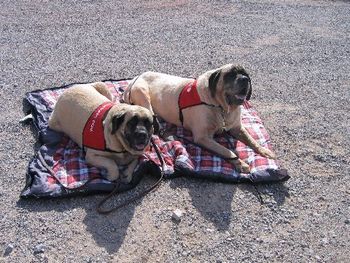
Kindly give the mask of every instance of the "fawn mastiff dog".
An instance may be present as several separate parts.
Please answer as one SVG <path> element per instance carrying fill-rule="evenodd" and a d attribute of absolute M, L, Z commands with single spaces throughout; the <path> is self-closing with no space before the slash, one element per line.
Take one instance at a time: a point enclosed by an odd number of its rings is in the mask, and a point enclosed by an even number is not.
<path fill-rule="evenodd" d="M 139 157 L 147 146 L 154 131 L 153 125 L 153 115 L 149 110 L 143 107 L 130 105 L 123 103 L 112 103 L 113 97 L 105 84 L 101 82 L 89 84 L 79 84 L 69 88 L 59 97 L 49 121 L 49 127 L 57 131 L 63 132 L 67 135 L 81 147 L 85 149 L 87 163 L 98 167 L 107 169 L 107 179 L 111 181 L 115 180 L 119 178 L 123 182 L 130 182 Z M 118 165 L 126 165 L 127 167 L 120 177 Z"/>
<path fill-rule="evenodd" d="M 194 142 L 218 154 L 235 165 L 236 170 L 245 173 L 250 173 L 249 165 L 239 159 L 235 153 L 216 142 L 213 138 L 214 134 L 226 130 L 233 136 L 250 147 L 257 153 L 268 158 L 275 158 L 274 153 L 268 149 L 263 147 L 253 139 L 242 125 L 241 120 L 241 106 L 245 101 L 250 99 L 252 92 L 252 88 L 249 75 L 243 67 L 231 64 L 227 64 L 219 68 L 205 72 L 196 79 L 186 78 L 155 72 L 146 72 L 140 75 L 133 80 L 124 93 L 124 101 L 128 103 L 143 106 L 162 118 L 166 121 L 179 126 L 181 125 L 192 132 L 193 136 Z"/>

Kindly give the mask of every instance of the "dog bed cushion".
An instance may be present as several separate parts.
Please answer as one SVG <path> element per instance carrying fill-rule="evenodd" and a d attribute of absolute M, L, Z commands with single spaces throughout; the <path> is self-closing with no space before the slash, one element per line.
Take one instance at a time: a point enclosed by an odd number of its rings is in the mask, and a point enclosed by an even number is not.
<path fill-rule="evenodd" d="M 139 163 L 134 172 L 132 181 L 127 184 L 111 182 L 106 179 L 106 171 L 92 166 L 86 163 L 84 151 L 64 134 L 51 130 L 48 126 L 48 120 L 58 98 L 70 85 L 42 90 L 38 90 L 27 93 L 24 100 L 24 105 L 27 109 L 26 113 L 32 115 L 32 123 L 37 133 L 37 152 L 29 163 L 26 175 L 26 184 L 21 193 L 21 198 L 38 197 L 57 197 L 108 192 L 112 191 L 117 186 L 119 191 L 124 191 L 135 187 L 144 175 L 160 175 L 162 170 L 165 178 L 171 178 L 179 176 L 189 176 L 210 179 L 222 182 L 230 183 L 251 182 L 255 183 L 284 181 L 290 179 L 287 171 L 280 168 L 275 160 L 268 159 L 258 155 L 245 145 L 231 137 L 228 142 L 226 136 L 216 136 L 215 140 L 231 150 L 233 145 L 239 157 L 250 165 L 251 174 L 239 174 L 230 163 L 189 142 L 192 140 L 191 132 L 160 120 L 161 130 L 172 136 L 167 137 L 154 135 L 153 139 L 163 158 L 163 163 L 159 158 L 153 145 L 139 158 Z M 260 118 L 250 103 L 246 102 L 242 107 L 242 120 L 243 124 L 250 134 L 263 146 L 271 149 L 270 138 Z M 129 83 L 129 79 L 111 80 L 104 81 L 110 90 L 115 96 L 117 102 L 119 102 L 125 89 Z"/>

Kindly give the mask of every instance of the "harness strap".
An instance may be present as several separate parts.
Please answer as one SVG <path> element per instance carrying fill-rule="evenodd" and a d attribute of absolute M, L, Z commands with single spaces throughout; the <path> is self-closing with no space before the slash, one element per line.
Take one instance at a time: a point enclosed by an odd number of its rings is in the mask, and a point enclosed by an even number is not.
<path fill-rule="evenodd" d="M 134 104 L 131 100 L 131 91 L 135 83 L 141 75 L 138 75 L 134 80 L 133 82 L 128 85 L 128 90 L 125 92 L 128 92 L 124 95 L 127 96 L 127 102 L 124 96 L 123 94 L 122 102 L 127 103 L 131 105 L 135 105 Z"/>
<path fill-rule="evenodd" d="M 182 127 L 184 120 L 182 110 L 191 107 L 199 105 L 204 105 L 212 107 L 217 107 L 221 108 L 221 106 L 219 106 L 211 104 L 206 103 L 201 100 L 197 89 L 197 80 L 195 79 L 194 81 L 189 83 L 184 86 L 178 98 L 179 115 L 179 119 L 181 123 Z"/>
<path fill-rule="evenodd" d="M 113 102 L 107 101 L 96 108 L 91 115 L 85 124 L 82 134 L 82 146 L 102 151 L 106 150 L 106 143 L 104 135 L 104 130 L 103 121 L 109 111 L 115 104 Z"/>

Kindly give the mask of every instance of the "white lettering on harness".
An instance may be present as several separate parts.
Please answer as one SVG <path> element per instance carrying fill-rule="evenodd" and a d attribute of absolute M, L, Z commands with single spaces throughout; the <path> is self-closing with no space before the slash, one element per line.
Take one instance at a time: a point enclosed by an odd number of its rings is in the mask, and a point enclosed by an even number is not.
<path fill-rule="evenodd" d="M 109 105 L 103 105 L 103 106 L 99 108 L 99 109 L 95 114 L 93 117 L 92 122 L 91 120 L 91 125 L 89 131 L 92 132 L 94 131 L 94 127 L 95 127 L 96 120 L 100 114 L 102 110 L 103 112 L 104 108 L 105 108 Z"/>

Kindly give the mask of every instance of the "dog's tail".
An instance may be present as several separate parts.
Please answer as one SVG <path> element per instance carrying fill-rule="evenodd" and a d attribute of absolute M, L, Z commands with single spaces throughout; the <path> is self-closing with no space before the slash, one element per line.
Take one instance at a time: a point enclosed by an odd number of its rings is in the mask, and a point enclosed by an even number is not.
<path fill-rule="evenodd" d="M 114 101 L 114 97 L 112 93 L 110 91 L 105 83 L 101 82 L 96 82 L 91 85 L 101 94 L 107 98 L 112 101 Z"/>

